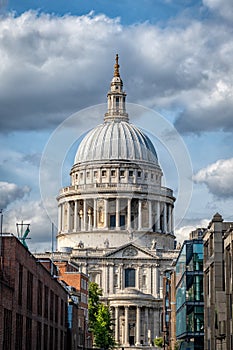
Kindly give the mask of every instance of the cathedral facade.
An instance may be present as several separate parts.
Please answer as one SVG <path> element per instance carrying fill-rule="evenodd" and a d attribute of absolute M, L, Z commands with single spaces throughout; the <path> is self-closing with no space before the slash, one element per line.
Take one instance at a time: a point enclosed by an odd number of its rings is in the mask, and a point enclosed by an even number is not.
<path fill-rule="evenodd" d="M 118 55 L 114 68 L 114 74 L 108 94 L 108 104 L 103 123 L 95 127 L 84 136 L 77 149 L 74 164 L 70 173 L 71 185 L 62 189 L 57 197 L 59 214 L 57 242 L 58 252 L 65 254 L 79 265 L 80 271 L 86 273 L 91 281 L 97 282 L 103 293 L 103 299 L 111 308 L 113 314 L 115 339 L 119 347 L 129 347 L 145 348 L 153 345 L 153 339 L 161 335 L 160 319 L 162 303 L 162 274 L 170 265 L 176 254 L 174 247 L 174 204 L 175 200 L 172 189 L 162 186 L 162 173 L 155 148 L 148 136 L 137 127 L 130 123 L 126 108 L 126 98 L 119 70 Z"/>

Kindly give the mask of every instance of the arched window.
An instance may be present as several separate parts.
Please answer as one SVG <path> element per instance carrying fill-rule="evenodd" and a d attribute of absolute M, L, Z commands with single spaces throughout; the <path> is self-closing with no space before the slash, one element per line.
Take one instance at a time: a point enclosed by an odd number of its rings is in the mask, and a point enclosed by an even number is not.
<path fill-rule="evenodd" d="M 135 269 L 131 268 L 127 268 L 126 270 L 125 268 L 125 288 L 131 287 L 135 287 Z"/>

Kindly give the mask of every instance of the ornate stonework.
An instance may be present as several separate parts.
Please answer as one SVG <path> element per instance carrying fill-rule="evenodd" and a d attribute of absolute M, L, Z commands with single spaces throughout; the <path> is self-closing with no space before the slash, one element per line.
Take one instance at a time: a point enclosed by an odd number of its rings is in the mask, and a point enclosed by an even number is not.
<path fill-rule="evenodd" d="M 161 280 L 163 270 L 167 268 L 176 255 L 174 248 L 174 233 L 173 212 L 175 199 L 172 190 L 161 185 L 162 172 L 154 146 L 147 135 L 138 128 L 129 122 L 129 118 L 126 109 L 126 94 L 123 90 L 123 85 L 120 75 L 117 55 L 114 70 L 114 74 L 108 95 L 108 109 L 104 117 L 104 123 L 91 130 L 83 139 L 78 147 L 74 164 L 71 170 L 71 185 L 62 189 L 58 195 L 59 223 L 57 240 L 58 250 L 57 254 L 75 261 L 80 265 L 80 271 L 85 273 L 103 289 L 103 299 L 111 306 L 115 323 L 115 338 L 120 347 L 130 347 L 144 348 L 153 345 L 153 340 L 156 336 L 160 336 L 160 317 L 162 285 Z"/>

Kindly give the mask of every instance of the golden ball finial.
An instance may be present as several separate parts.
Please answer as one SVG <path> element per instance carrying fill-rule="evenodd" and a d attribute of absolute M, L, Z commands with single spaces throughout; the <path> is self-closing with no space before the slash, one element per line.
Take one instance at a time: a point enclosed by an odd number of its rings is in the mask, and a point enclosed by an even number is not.
<path fill-rule="evenodd" d="M 120 77 L 119 71 L 119 67 L 120 67 L 118 63 L 118 54 L 116 54 L 116 60 L 115 58 L 116 62 L 114 66 L 114 77 Z"/>

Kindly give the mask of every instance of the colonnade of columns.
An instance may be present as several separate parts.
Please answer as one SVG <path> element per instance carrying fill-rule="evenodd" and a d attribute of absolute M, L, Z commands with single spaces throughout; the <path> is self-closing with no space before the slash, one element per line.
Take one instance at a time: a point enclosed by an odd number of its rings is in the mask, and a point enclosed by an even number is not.
<path fill-rule="evenodd" d="M 99 199 L 95 198 L 91 200 L 90 199 L 74 200 L 59 204 L 59 211 L 58 228 L 59 232 L 66 232 L 89 231 L 99 229 L 114 229 L 118 230 L 123 229 L 130 230 L 149 230 L 157 232 L 174 232 L 173 205 L 174 204 L 152 200 L 135 199 L 127 198 L 120 198 L 118 197 L 114 199 L 115 203 L 115 210 L 110 212 L 109 207 L 111 199 Z M 112 222 L 110 216 L 114 216 L 114 225 Z M 99 201 L 103 202 L 102 206 L 98 205 Z M 147 220 L 142 216 L 146 213 Z M 122 210 L 122 203 L 124 200 L 124 207 Z M 146 203 L 146 209 L 144 209 L 144 203 Z M 121 221 L 123 216 L 123 225 Z"/>
<path fill-rule="evenodd" d="M 154 308 L 143 305 L 135 305 L 133 306 L 127 305 L 112 307 L 115 327 L 115 341 L 123 346 L 127 346 L 134 345 L 138 346 L 143 345 L 151 345 L 153 340 L 159 331 L 160 330 L 156 329 L 157 325 L 158 312 Z"/>

